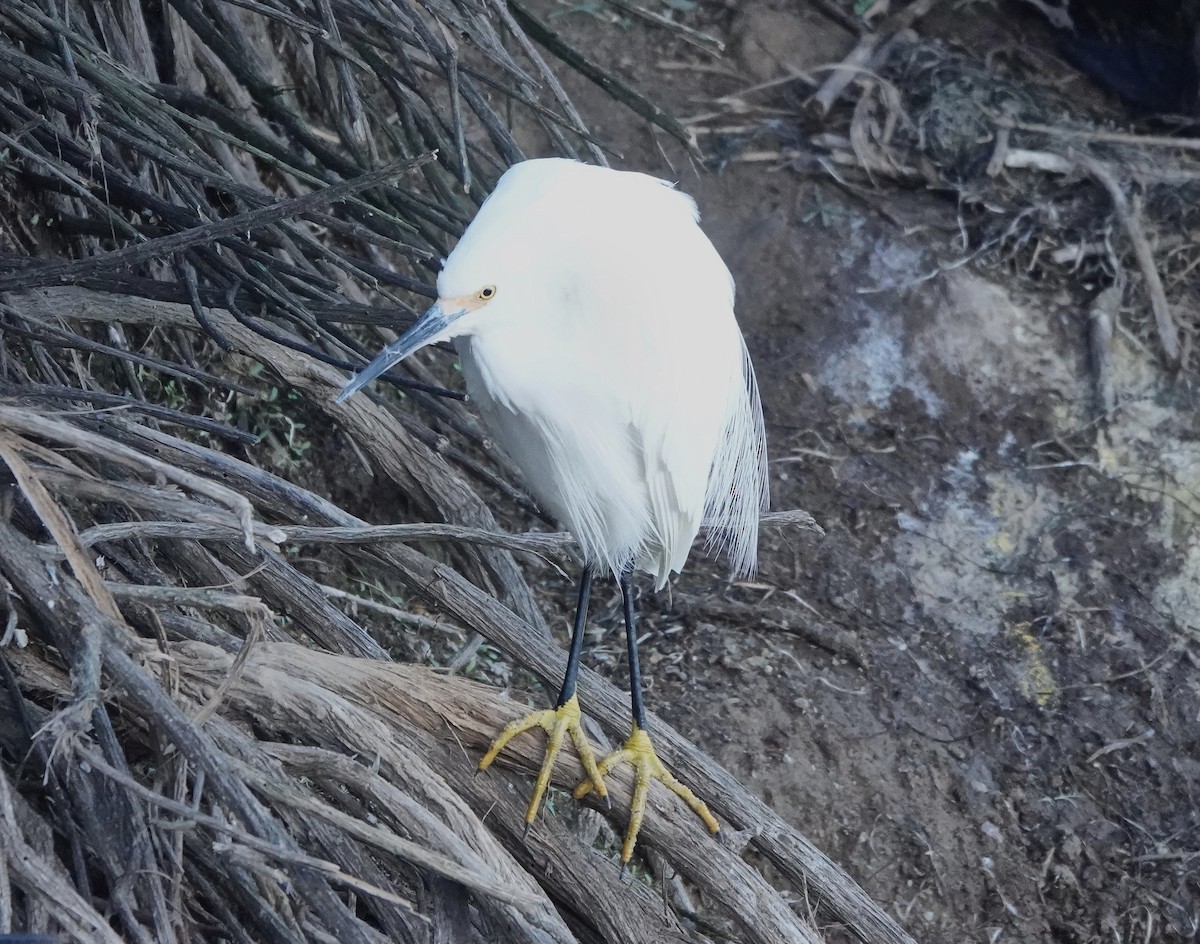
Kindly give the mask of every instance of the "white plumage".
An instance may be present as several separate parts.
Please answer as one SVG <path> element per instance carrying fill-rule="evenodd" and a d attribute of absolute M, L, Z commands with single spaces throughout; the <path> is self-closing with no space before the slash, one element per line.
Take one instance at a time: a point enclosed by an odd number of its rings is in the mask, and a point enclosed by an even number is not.
<path fill-rule="evenodd" d="M 729 551 L 738 574 L 754 570 L 758 516 L 767 499 L 762 415 L 753 373 L 733 312 L 734 285 L 726 266 L 699 227 L 695 201 L 656 178 L 554 159 L 522 162 L 504 175 L 446 263 L 437 283 L 440 297 L 454 298 L 494 284 L 497 296 L 462 325 L 456 337 L 470 396 L 477 402 L 496 442 L 521 467 L 536 498 L 576 536 L 588 560 L 619 572 L 631 562 L 654 576 L 658 587 L 682 567 L 702 522 L 713 527 L 711 542 Z"/>
<path fill-rule="evenodd" d="M 761 409 L 752 368 L 733 311 L 734 281 L 699 225 L 695 201 L 656 178 L 558 159 L 524 161 L 505 173 L 447 260 L 438 279 L 439 302 L 427 317 L 346 388 L 343 397 L 419 346 L 452 338 L 460 354 L 467 385 L 495 441 L 520 466 L 535 497 L 576 536 L 588 561 L 619 573 L 632 563 L 654 576 L 657 588 L 682 568 L 702 523 L 710 526 L 709 544 L 728 552 L 737 575 L 752 573 L 756 562 L 758 515 L 767 503 L 765 444 Z"/>
<path fill-rule="evenodd" d="M 552 159 L 523 162 L 506 172 L 451 254 L 438 278 L 438 301 L 413 327 L 347 384 L 338 399 L 344 400 L 393 364 L 426 345 L 452 339 L 459 351 L 468 388 L 497 443 L 518 463 L 538 501 L 572 531 L 586 556 L 566 670 L 556 706 L 508 724 L 478 764 L 486 770 L 512 738 L 539 726 L 550 740 L 525 817 L 527 829 L 536 817 L 564 738 L 570 735 L 587 776 L 574 793 L 608 795 L 603 777 L 618 765 L 632 764 L 637 772 L 620 862 L 629 863 L 644 814 L 649 783 L 656 779 L 682 799 L 715 834 L 720 826 L 705 804 L 660 763 L 646 729 L 629 566 L 652 573 L 658 588 L 683 566 L 702 523 L 711 527 L 709 543 L 729 552 L 736 574 L 749 574 L 756 565 L 759 512 L 767 504 L 765 434 L 754 375 L 733 311 L 734 285 L 726 266 L 699 227 L 695 202 L 656 178 Z M 624 598 L 633 726 L 623 747 L 597 763 L 582 727 L 576 686 L 593 572 L 600 565 L 617 575 Z"/>

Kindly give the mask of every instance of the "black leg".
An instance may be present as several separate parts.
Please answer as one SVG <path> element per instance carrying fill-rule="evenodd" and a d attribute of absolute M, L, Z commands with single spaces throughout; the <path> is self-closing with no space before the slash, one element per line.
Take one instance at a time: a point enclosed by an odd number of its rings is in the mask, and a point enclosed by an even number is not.
<path fill-rule="evenodd" d="M 641 731 L 646 728 L 637 645 L 637 634 L 631 571 L 625 571 L 619 579 L 623 598 L 623 608 L 627 639 L 632 714 L 634 722 Z"/>
<path fill-rule="evenodd" d="M 575 693 L 577 679 L 588 610 L 593 569 L 590 564 L 584 567 L 579 587 L 576 612 L 567 667 L 556 707 L 562 707 Z"/>

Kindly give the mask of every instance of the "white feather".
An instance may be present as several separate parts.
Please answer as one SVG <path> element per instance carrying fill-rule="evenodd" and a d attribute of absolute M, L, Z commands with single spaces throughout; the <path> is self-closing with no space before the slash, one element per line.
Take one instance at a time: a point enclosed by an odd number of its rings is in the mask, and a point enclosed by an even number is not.
<path fill-rule="evenodd" d="M 733 312 L 733 281 L 699 224 L 694 201 L 655 178 L 554 159 L 520 163 L 506 173 L 447 261 L 438 283 L 441 298 L 469 297 L 488 284 L 497 288 L 493 301 L 457 321 L 455 330 L 469 393 L 478 404 L 498 445 L 520 466 L 538 500 L 573 532 L 588 560 L 618 573 L 633 563 L 655 576 L 658 587 L 683 566 L 702 522 L 711 528 L 708 544 L 729 554 L 735 573 L 745 576 L 755 568 L 759 512 L 767 503 L 765 436 L 753 371 Z"/>

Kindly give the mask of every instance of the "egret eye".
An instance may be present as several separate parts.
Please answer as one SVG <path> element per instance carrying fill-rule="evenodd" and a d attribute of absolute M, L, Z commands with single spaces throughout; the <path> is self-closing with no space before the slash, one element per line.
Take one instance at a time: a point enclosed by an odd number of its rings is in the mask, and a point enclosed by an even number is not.
<path fill-rule="evenodd" d="M 497 290 L 494 285 L 488 285 L 477 291 L 477 298 L 481 301 L 488 301 L 495 297 Z"/>

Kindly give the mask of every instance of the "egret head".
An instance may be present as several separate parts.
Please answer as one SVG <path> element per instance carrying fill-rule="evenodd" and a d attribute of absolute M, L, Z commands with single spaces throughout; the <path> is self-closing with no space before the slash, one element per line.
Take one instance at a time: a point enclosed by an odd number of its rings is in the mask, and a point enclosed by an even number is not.
<path fill-rule="evenodd" d="M 529 293 L 542 284 L 546 273 L 538 273 L 531 262 L 544 257 L 537 244 L 546 240 L 546 226 L 536 227 L 537 201 L 504 186 L 523 165 L 519 165 L 507 173 L 494 193 L 487 200 L 443 266 L 437 280 L 438 299 L 408 331 L 384 349 L 343 388 L 336 401 L 340 403 L 411 354 L 428 345 L 476 335 L 530 307 Z"/>
<path fill-rule="evenodd" d="M 633 311 L 637 297 L 648 303 L 655 285 L 673 293 L 680 284 L 693 282 L 696 260 L 687 251 L 699 241 L 703 271 L 715 273 L 719 292 L 732 296 L 728 272 L 698 229 L 695 202 L 655 178 L 635 173 L 617 172 L 560 158 L 524 161 L 507 170 L 445 263 L 437 281 L 438 300 L 406 333 L 391 344 L 345 386 L 337 399 L 340 403 L 418 349 L 434 343 L 511 329 L 521 322 L 536 329 L 552 318 L 589 311 Z"/>
<path fill-rule="evenodd" d="M 450 294 L 441 292 L 442 281 L 439 277 L 439 296 L 435 304 L 429 308 L 407 332 L 386 347 L 345 385 L 339 394 L 336 402 L 342 403 L 367 384 L 416 351 L 426 346 L 472 333 L 484 311 L 500 293 L 497 284 L 488 283 L 471 292 Z"/>

